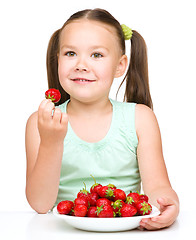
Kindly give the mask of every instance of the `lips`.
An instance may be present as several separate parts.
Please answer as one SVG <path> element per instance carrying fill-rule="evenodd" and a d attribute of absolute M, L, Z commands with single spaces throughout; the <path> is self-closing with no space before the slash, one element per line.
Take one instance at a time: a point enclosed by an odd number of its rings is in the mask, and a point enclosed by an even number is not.
<path fill-rule="evenodd" d="M 71 80 L 78 83 L 89 83 L 97 81 L 95 80 L 88 79 L 84 78 L 72 78 Z"/>

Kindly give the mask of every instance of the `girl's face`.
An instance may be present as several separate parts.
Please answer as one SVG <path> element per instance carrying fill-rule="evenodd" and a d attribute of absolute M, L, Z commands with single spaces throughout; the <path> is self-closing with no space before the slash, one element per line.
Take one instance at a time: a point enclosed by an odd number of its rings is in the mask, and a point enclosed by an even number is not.
<path fill-rule="evenodd" d="M 111 86 L 114 78 L 122 76 L 126 69 L 127 63 L 127 57 L 124 55 L 122 56 L 121 52 L 115 31 L 112 27 L 96 21 L 91 21 L 83 19 L 85 20 L 74 21 L 65 26 L 60 37 L 60 48 L 58 56 L 58 68 L 59 80 L 63 88 L 71 97 L 84 102 L 94 101 L 101 98 L 108 97 Z"/>

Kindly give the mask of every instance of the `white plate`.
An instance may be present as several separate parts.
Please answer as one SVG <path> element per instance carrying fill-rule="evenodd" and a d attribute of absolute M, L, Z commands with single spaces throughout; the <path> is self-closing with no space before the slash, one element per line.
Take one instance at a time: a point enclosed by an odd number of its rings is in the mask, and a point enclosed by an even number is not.
<path fill-rule="evenodd" d="M 154 206 L 152 206 L 152 211 L 150 215 L 141 216 L 127 217 L 107 218 L 100 218 L 80 217 L 72 216 L 59 214 L 56 206 L 53 210 L 53 214 L 58 217 L 62 219 L 68 224 L 76 228 L 89 231 L 105 232 L 124 231 L 133 229 L 139 227 L 139 224 L 142 218 L 149 218 L 157 216 L 160 214 L 159 210 Z"/>

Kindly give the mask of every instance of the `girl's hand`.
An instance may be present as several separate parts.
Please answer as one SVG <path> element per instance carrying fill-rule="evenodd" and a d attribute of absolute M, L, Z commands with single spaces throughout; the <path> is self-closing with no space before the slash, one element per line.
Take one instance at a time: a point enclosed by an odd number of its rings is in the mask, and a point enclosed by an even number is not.
<path fill-rule="evenodd" d="M 62 143 L 65 137 L 67 132 L 68 118 L 67 114 L 66 113 L 62 113 L 60 109 L 55 107 L 54 103 L 50 100 L 48 99 L 44 99 L 41 103 L 38 110 L 38 128 L 40 136 L 41 142 L 41 144 L 43 144 L 46 146 L 51 146 L 55 144 L 56 143 Z"/>
<path fill-rule="evenodd" d="M 140 229 L 155 230 L 167 227 L 173 224 L 173 223 L 177 217 L 178 213 L 178 207 L 176 202 L 168 198 L 164 197 L 165 198 L 161 198 L 157 199 L 158 204 L 160 205 L 159 209 L 161 213 L 159 216 L 147 219 L 142 219 L 140 223 Z"/>

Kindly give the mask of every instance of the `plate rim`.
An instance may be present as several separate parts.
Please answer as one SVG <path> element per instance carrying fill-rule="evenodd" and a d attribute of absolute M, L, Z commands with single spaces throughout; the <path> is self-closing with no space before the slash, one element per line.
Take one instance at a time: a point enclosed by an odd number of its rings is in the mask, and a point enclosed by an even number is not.
<path fill-rule="evenodd" d="M 102 218 L 94 217 L 96 218 L 86 217 L 80 217 L 61 214 L 59 214 L 57 210 L 57 206 L 53 208 L 53 214 L 57 217 L 63 220 L 70 226 L 71 226 L 76 229 L 93 232 L 118 232 L 131 230 L 136 228 L 139 227 L 139 223 L 142 218 L 149 218 L 157 216 L 161 213 L 160 212 L 157 207 L 156 207 L 152 205 L 152 213 L 148 215 L 140 216 L 126 217 L 106 218 Z"/>

